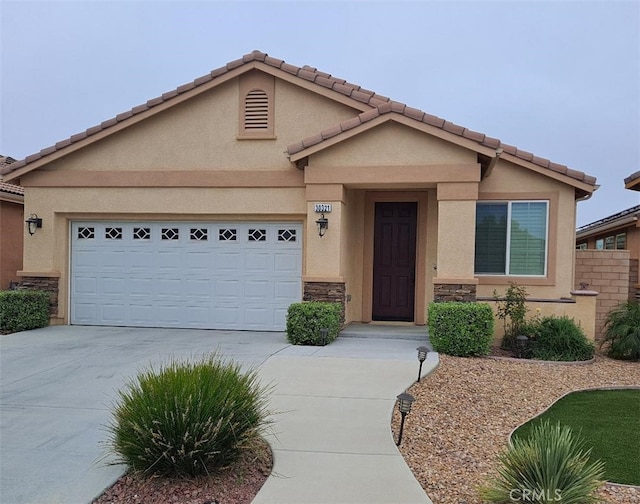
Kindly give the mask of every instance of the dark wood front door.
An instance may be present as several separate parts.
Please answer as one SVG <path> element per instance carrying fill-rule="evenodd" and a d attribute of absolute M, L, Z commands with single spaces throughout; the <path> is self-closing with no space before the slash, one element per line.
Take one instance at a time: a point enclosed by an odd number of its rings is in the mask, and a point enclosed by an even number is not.
<path fill-rule="evenodd" d="M 413 321 L 414 317 L 417 207 L 416 202 L 379 202 L 375 204 L 374 237 L 373 286 L 372 320 Z"/>

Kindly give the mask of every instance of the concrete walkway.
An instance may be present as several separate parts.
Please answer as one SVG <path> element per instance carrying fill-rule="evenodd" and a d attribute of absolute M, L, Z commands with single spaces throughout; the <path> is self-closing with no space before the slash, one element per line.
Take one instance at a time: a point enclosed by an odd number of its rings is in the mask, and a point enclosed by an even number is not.
<path fill-rule="evenodd" d="M 0 337 L 0 502 L 9 504 L 44 503 L 86 504 L 90 502 L 121 475 L 125 467 L 105 465 L 105 429 L 116 391 L 141 368 L 174 357 L 191 357 L 216 350 L 240 363 L 246 369 L 258 367 L 262 380 L 273 383 L 272 409 L 279 412 L 270 441 L 274 451 L 274 471 L 254 502 L 259 503 L 355 503 L 396 502 L 421 504 L 430 502 L 412 475 L 395 446 L 389 426 L 395 396 L 417 379 L 416 340 L 396 339 L 379 334 L 376 339 L 342 337 L 327 347 L 298 347 L 289 345 L 282 333 L 57 326 Z M 422 374 L 436 366 L 438 356 L 431 353 Z"/>

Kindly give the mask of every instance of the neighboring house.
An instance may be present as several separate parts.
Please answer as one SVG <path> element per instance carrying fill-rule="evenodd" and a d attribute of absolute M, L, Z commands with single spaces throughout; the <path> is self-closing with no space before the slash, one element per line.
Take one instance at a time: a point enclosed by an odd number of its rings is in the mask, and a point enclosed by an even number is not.
<path fill-rule="evenodd" d="M 578 228 L 576 234 L 576 249 L 581 250 L 628 250 L 630 263 L 628 281 L 629 279 L 629 299 L 640 299 L 640 286 L 638 274 L 640 255 L 640 204 L 625 210 Z M 640 171 L 624 179 L 626 189 L 640 191 Z"/>
<path fill-rule="evenodd" d="M 572 309 L 576 201 L 594 192 L 596 179 L 392 100 L 307 66 L 300 68 L 256 51 L 246 56 L 14 164 L 5 170 L 5 179 L 24 185 L 27 213 L 42 217 L 43 227 L 25 241 L 24 280 L 59 293 L 55 319 L 56 323 L 237 329 L 283 330 L 288 304 L 302 300 L 334 300 L 344 304 L 345 322 L 396 321 L 426 324 L 428 302 L 447 299 L 474 300 L 490 297 L 494 289 L 503 292 L 511 280 L 525 286 L 531 296 Z M 318 221 L 328 224 L 320 236 Z"/>
<path fill-rule="evenodd" d="M 19 186 L 2 182 L 0 178 L 0 290 L 8 289 L 20 280 L 16 273 L 22 269 L 23 235 L 25 226 L 24 221 L 24 189 Z M 10 164 L 16 161 L 12 157 L 0 156 L 0 170 L 8 169 Z"/>

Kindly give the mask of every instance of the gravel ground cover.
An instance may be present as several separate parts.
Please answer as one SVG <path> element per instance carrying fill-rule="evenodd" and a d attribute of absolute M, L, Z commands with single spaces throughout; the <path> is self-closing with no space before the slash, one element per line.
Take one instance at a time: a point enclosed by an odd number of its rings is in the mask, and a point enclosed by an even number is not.
<path fill-rule="evenodd" d="M 267 443 L 261 440 L 253 450 L 247 451 L 234 465 L 207 477 L 193 478 L 176 478 L 144 477 L 133 474 L 124 475 L 111 487 L 107 490 L 92 504 L 249 504 L 263 485 L 271 471 L 272 465 L 272 453 Z"/>
<path fill-rule="evenodd" d="M 405 424 L 401 452 L 417 479 L 435 504 L 468 504 L 481 502 L 477 494 L 477 487 L 491 475 L 495 475 L 497 453 L 507 446 L 509 433 L 515 428 L 547 408 L 563 395 L 574 390 L 603 387 L 640 386 L 640 363 L 623 362 L 597 356 L 593 362 L 584 364 L 563 364 L 494 358 L 460 358 L 441 355 L 439 367 L 430 375 L 412 386 L 408 391 L 416 400 Z M 599 492 L 599 496 L 609 503 L 640 503 L 640 489 L 606 485 Z M 400 416 L 395 408 L 392 421 L 393 432 L 397 435 Z"/>

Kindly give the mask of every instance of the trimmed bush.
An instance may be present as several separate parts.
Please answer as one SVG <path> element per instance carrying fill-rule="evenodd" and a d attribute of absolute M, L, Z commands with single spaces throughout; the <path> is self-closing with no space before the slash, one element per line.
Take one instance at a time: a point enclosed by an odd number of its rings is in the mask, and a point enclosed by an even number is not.
<path fill-rule="evenodd" d="M 632 360 L 636 361 L 640 360 L 640 303 L 632 301 L 628 301 L 619 305 L 610 311 L 606 316 L 604 324 L 605 332 L 605 338 L 601 345 L 608 346 L 607 353 L 610 358 L 625 360 Z"/>
<path fill-rule="evenodd" d="M 112 421 L 108 426 L 110 450 L 118 457 L 115 463 L 124 463 L 134 470 L 168 476 L 194 476 L 206 474 L 235 460 L 243 449 L 250 446 L 268 425 L 267 396 L 268 390 L 259 384 L 256 371 L 242 373 L 239 365 L 221 360 L 213 353 L 195 362 L 171 360 L 156 371 L 151 367 L 142 372 L 119 392 L 119 399 L 112 413 Z"/>
<path fill-rule="evenodd" d="M 320 302 L 303 302 L 291 304 L 288 309 L 286 325 L 287 338 L 290 343 L 297 345 L 306 345 L 319 346 L 330 343 L 336 339 L 340 330 L 341 324 L 342 307 L 340 303 Z M 327 340 L 323 341 L 319 331 L 324 328 L 328 328 L 328 333 Z"/>
<path fill-rule="evenodd" d="M 579 361 L 592 359 L 594 352 L 594 345 L 587 339 L 582 330 L 572 319 L 566 316 L 556 317 L 544 317 L 535 329 L 529 333 L 530 338 L 527 356 L 534 359 L 553 361 Z"/>
<path fill-rule="evenodd" d="M 559 423 L 553 425 L 548 422 L 544 422 L 535 427 L 530 437 L 524 439 L 515 437 L 512 446 L 501 453 L 498 458 L 500 464 L 497 476 L 480 489 L 480 495 L 486 501 L 498 503 L 527 502 L 536 503 L 559 502 L 566 504 L 580 504 L 600 502 L 593 494 L 604 482 L 604 466 L 602 461 L 590 461 L 590 449 L 585 449 L 584 441 L 573 434 L 570 428 Z"/>
<path fill-rule="evenodd" d="M 493 340 L 494 324 L 494 319 L 491 307 L 485 303 L 467 303 L 453 302 L 435 303 L 429 305 L 429 334 L 434 350 L 445 354 L 463 357 L 467 356 L 488 355 Z"/>
<path fill-rule="evenodd" d="M 16 332 L 48 326 L 49 322 L 49 303 L 50 299 L 49 294 L 43 291 L 25 290 L 14 290 L 12 291 L 0 291 L 0 330 L 4 332 Z"/>

